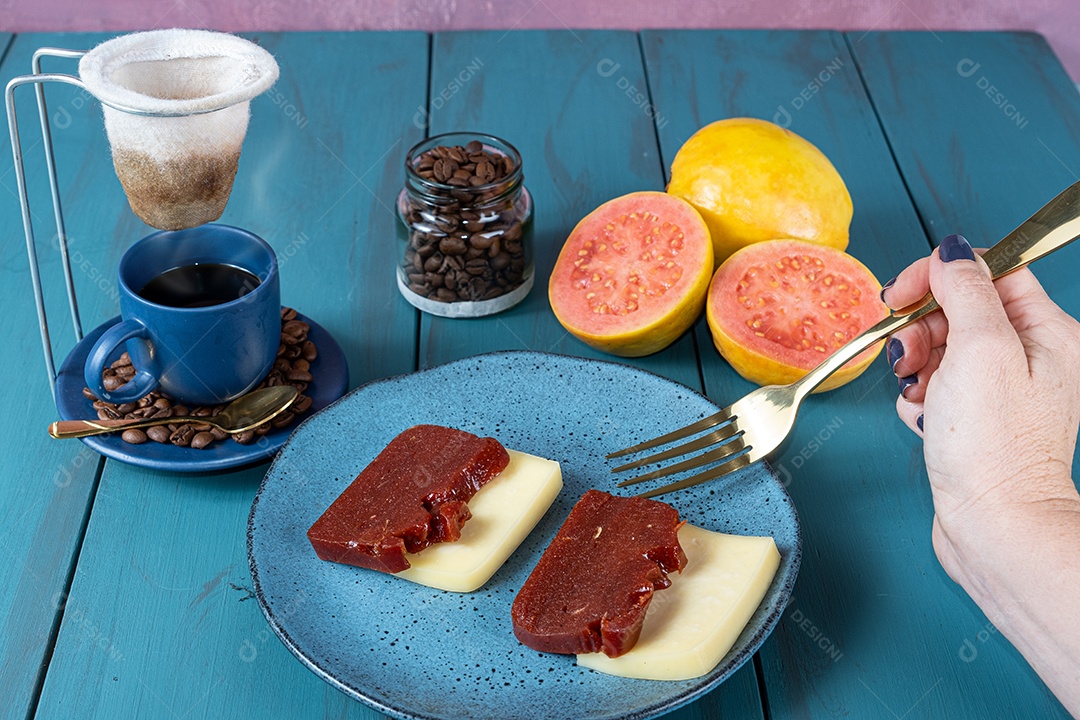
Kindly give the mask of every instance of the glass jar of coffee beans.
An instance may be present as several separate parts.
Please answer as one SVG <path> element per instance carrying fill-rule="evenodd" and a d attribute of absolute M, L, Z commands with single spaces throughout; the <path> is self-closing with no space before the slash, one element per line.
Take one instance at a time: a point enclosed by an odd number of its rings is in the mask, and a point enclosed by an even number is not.
<path fill-rule="evenodd" d="M 406 159 L 406 183 L 397 200 L 401 252 L 397 268 L 397 282 L 402 295 L 413 305 L 426 312 L 444 317 L 477 317 L 502 311 L 520 302 L 533 286 L 532 227 L 532 198 L 523 184 L 522 159 L 513 145 L 493 136 L 470 133 L 451 133 L 430 138 L 411 148 Z"/>

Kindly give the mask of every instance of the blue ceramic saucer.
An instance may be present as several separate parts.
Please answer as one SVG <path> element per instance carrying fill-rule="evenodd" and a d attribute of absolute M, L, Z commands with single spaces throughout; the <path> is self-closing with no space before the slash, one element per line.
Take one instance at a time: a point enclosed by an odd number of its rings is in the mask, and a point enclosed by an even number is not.
<path fill-rule="evenodd" d="M 284 444 L 296 426 L 291 426 L 271 431 L 258 442 L 244 446 L 231 440 L 221 441 L 201 450 L 149 442 L 139 445 L 125 443 L 118 434 L 94 436 L 81 439 L 86 445 L 103 455 L 130 464 L 153 469 L 180 472 L 218 471 L 247 465 L 262 461 L 274 455 Z M 310 324 L 309 339 L 316 344 L 319 353 L 311 368 L 314 379 L 305 393 L 313 399 L 310 414 L 326 407 L 343 395 L 348 387 L 348 367 L 343 351 L 330 333 L 309 318 L 298 314 L 298 318 Z M 108 329 L 120 321 L 120 317 L 114 317 L 87 334 L 69 353 L 59 370 L 56 383 L 56 403 L 60 418 L 64 420 L 96 418 L 96 411 L 82 393 L 84 387 L 83 370 L 87 355 L 99 337 Z M 108 361 L 113 362 L 121 354 L 118 350 Z"/>
<path fill-rule="evenodd" d="M 591 487 L 618 492 L 605 453 L 666 432 L 719 410 L 713 403 L 680 384 L 624 365 L 532 352 L 504 352 L 469 358 L 439 367 L 362 386 L 302 424 L 274 460 L 253 503 L 248 526 L 248 554 L 256 595 L 271 627 L 303 664 L 336 688 L 392 717 L 410 719 L 642 720 L 664 714 L 712 690 L 748 660 L 775 627 L 790 596 L 800 563 L 801 543 L 797 514 L 782 484 L 767 464 L 757 463 L 729 477 L 663 497 L 691 523 L 725 533 L 773 536 L 783 559 L 762 604 L 725 658 L 707 676 L 685 681 L 661 682 L 616 678 L 576 666 L 573 657 L 539 653 L 519 644 L 512 633 L 510 609 L 514 596 L 578 498 Z M 495 437 L 508 447 L 560 461 L 565 487 L 549 511 L 514 554 L 483 588 L 468 594 L 441 592 L 376 572 L 318 560 L 305 535 L 308 528 L 377 453 L 399 432 L 417 423 L 435 423 Z"/>

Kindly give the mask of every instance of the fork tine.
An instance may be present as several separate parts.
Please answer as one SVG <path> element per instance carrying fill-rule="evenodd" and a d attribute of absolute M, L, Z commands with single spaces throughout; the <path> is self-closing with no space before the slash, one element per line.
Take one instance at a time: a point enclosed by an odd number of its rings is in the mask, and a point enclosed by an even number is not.
<path fill-rule="evenodd" d="M 635 484 L 664 477 L 712 463 L 736 454 L 744 450 L 746 446 L 741 436 L 729 440 L 715 449 L 701 454 L 688 459 L 618 483 L 617 487 L 624 487 Z"/>
<path fill-rule="evenodd" d="M 706 448 L 741 432 L 735 417 L 727 424 L 703 436 L 689 442 L 661 452 L 615 468 L 611 472 L 618 473 L 677 457 L 698 450 Z"/>
<path fill-rule="evenodd" d="M 704 418 L 684 427 L 636 445 L 606 455 L 607 460 L 639 452 L 682 439 L 727 422 L 731 417 L 729 408 L 725 408 L 715 414 Z"/>
<path fill-rule="evenodd" d="M 675 491 L 687 488 L 707 481 L 714 480 L 751 464 L 751 453 L 747 452 L 732 459 L 715 468 L 679 481 L 639 494 L 638 497 L 645 498 L 654 498 Z"/>

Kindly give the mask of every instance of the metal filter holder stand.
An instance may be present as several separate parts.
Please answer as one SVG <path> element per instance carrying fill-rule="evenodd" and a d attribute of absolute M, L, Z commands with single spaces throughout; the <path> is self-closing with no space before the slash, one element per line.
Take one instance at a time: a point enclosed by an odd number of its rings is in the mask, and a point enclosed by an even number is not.
<path fill-rule="evenodd" d="M 87 51 L 45 47 L 35 50 L 32 59 L 32 74 L 14 77 L 6 86 L 5 100 L 16 180 L 42 345 L 51 391 L 55 402 L 57 373 L 49 331 L 38 261 L 32 217 L 26 183 L 23 156 L 15 105 L 15 90 L 22 85 L 34 85 L 54 214 L 57 238 L 63 265 L 67 294 L 76 342 L 83 340 L 83 333 L 69 257 L 68 244 L 56 170 L 55 159 L 43 85 L 48 81 L 79 87 L 103 103 L 121 112 L 144 116 L 175 117 L 180 115 L 166 112 L 152 113 L 103 101 L 88 90 L 84 82 L 76 75 L 41 72 L 41 59 L 45 56 L 80 60 Z M 203 114 L 198 112 L 183 115 Z"/>

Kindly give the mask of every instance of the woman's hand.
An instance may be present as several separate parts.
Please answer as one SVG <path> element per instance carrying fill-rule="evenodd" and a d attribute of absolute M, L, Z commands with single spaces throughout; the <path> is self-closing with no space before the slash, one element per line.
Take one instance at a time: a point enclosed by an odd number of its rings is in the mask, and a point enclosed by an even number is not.
<path fill-rule="evenodd" d="M 887 355 L 901 386 L 896 408 L 901 419 L 924 438 L 925 456 L 939 522 L 945 526 L 973 522 L 1002 504 L 1037 501 L 1075 495 L 1071 472 L 1080 415 L 1080 324 L 1052 302 L 1030 271 L 1025 268 L 992 283 L 988 268 L 961 236 L 947 236 L 938 251 L 908 267 L 882 295 L 890 307 L 898 308 L 916 301 L 930 289 L 944 310 L 898 332 L 887 344 Z"/>
<path fill-rule="evenodd" d="M 882 293 L 891 308 L 904 308 L 931 290 L 943 309 L 896 333 L 887 343 L 887 356 L 899 381 L 898 416 L 924 440 L 924 454 L 935 507 L 933 538 L 935 551 L 949 575 L 959 582 L 1026 657 L 1072 713 L 1080 715 L 1080 633 L 1073 617 L 1080 607 L 1080 500 L 1071 476 L 1080 412 L 1080 324 L 1052 302 L 1029 270 L 1023 269 L 992 283 L 987 266 L 963 237 L 947 236 L 933 254 L 904 270 Z"/>

